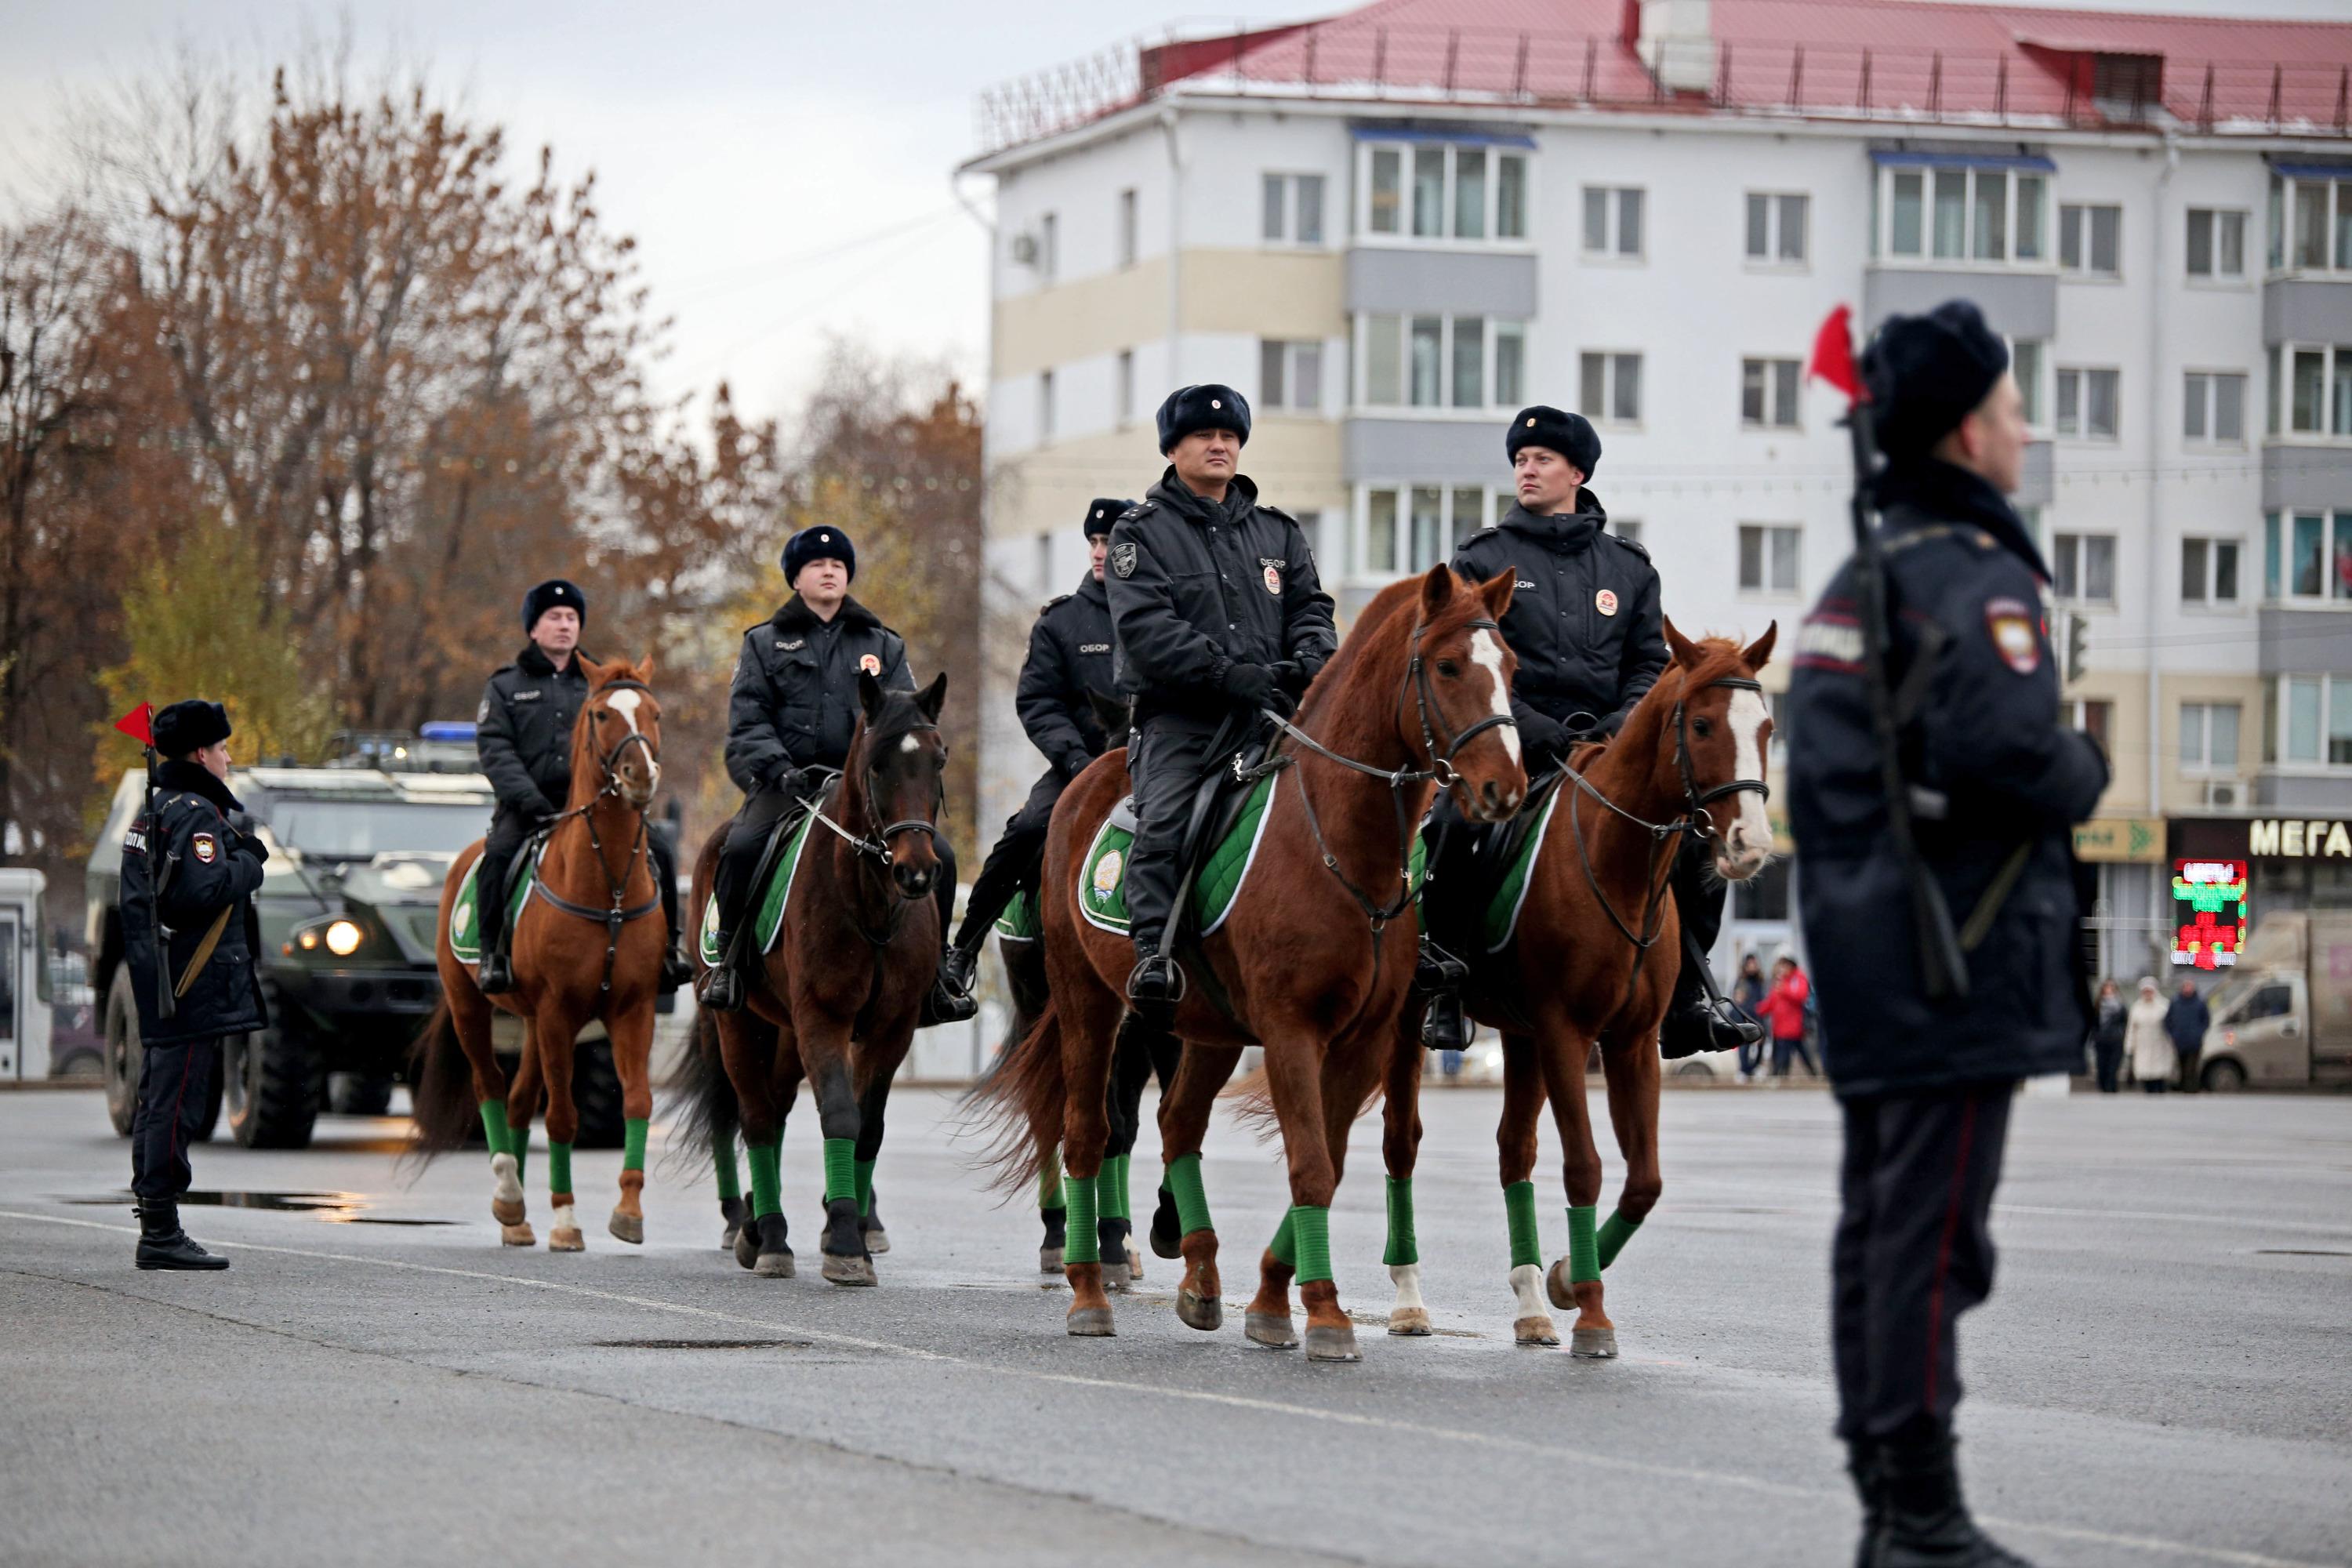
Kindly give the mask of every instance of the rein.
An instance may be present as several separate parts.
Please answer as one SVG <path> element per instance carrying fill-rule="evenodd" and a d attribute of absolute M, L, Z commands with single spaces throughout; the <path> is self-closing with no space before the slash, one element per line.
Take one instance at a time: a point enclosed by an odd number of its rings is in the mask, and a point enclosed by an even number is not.
<path fill-rule="evenodd" d="M 855 832 L 825 813 L 818 799 L 804 799 L 802 803 L 814 817 L 850 847 L 860 878 L 874 878 L 878 883 L 879 876 L 866 862 L 872 860 L 887 872 L 894 838 L 907 832 L 920 831 L 930 836 L 936 847 L 939 834 L 935 817 L 944 802 L 943 780 L 936 789 L 932 818 L 908 818 L 888 823 L 871 837 Z M 889 912 L 880 934 L 869 929 L 853 909 L 844 918 L 871 947 L 885 948 L 897 939 L 912 900 L 898 897 L 887 885 L 878 888 L 889 905 Z M 860 799 L 871 815 L 871 804 L 877 796 L 878 770 L 870 763 L 860 773 Z M 939 731 L 937 724 L 924 723 L 908 727 L 902 734 Z"/>
<path fill-rule="evenodd" d="M 607 938 L 599 992 L 609 994 L 620 931 L 625 924 L 649 916 L 660 908 L 658 887 L 654 897 L 634 907 L 624 904 L 626 887 L 639 857 L 646 853 L 647 824 L 644 806 L 629 806 L 637 818 L 636 834 L 620 876 L 615 879 L 607 862 L 593 815 L 594 807 L 606 797 L 620 797 L 621 781 L 616 763 L 631 744 L 643 745 L 655 767 L 658 770 L 659 753 L 646 736 L 635 729 L 598 759 L 604 783 L 590 801 L 551 817 L 543 831 L 551 841 L 555 829 L 567 820 L 579 817 L 586 826 L 595 862 L 608 883 L 611 905 L 604 910 L 574 901 L 558 893 L 534 870 L 535 891 L 562 913 L 605 925 Z M 633 679 L 614 679 L 599 688 L 596 694 L 623 689 L 652 693 L 646 683 Z"/>

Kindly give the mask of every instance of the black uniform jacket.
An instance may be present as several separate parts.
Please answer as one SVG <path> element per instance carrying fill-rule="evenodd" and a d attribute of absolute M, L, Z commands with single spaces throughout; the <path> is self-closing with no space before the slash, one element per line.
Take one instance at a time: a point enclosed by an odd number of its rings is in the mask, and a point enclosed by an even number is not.
<path fill-rule="evenodd" d="M 861 671 L 875 675 L 887 689 L 913 690 L 903 639 L 854 598 L 846 599 L 829 623 L 817 617 L 795 594 L 769 620 L 746 630 L 730 690 L 725 760 L 730 777 L 748 795 L 772 784 L 784 768 L 842 767 L 861 710 L 856 679 Z"/>
<path fill-rule="evenodd" d="M 1139 505 L 1118 519 L 1112 531 L 1105 582 L 1115 636 L 1115 669 L 1119 690 L 1139 699 L 1139 718 L 1171 711 L 1219 718 L 1231 704 L 1221 689 L 1226 670 L 1237 661 L 1266 666 L 1293 660 L 1311 678 L 1337 647 L 1332 600 L 1321 588 L 1305 534 L 1293 518 L 1258 503 L 1255 482 L 1236 475 L 1222 505 L 1198 497 L 1177 478 L 1171 466 Z"/>
<path fill-rule="evenodd" d="M 2109 778 L 2106 761 L 2088 736 L 2061 726 L 2060 677 L 2040 609 L 2041 556 L 2014 510 L 1980 478 L 1927 458 L 1885 476 L 1880 482 L 1892 623 L 1889 660 L 1907 778 L 1948 802 L 1942 820 L 1916 820 L 1920 854 L 1944 891 L 1956 928 L 1966 925 L 2006 860 L 2022 846 L 2027 858 L 1980 944 L 1967 955 L 1968 997 L 1931 1004 L 1923 994 L 1904 870 L 1887 844 L 1885 798 L 1866 698 L 1852 560 L 1848 561 L 1799 632 L 1790 689 L 1789 781 L 1803 926 L 1813 961 L 1828 1072 L 1841 1095 L 1869 1097 L 2072 1069 L 2085 1030 L 2073 959 L 2076 915 L 2071 826 L 2090 815 Z"/>
<path fill-rule="evenodd" d="M 1614 731 L 1670 662 L 1664 637 L 1658 574 L 1642 546 L 1605 531 L 1606 513 L 1590 491 L 1580 488 L 1574 512 L 1538 517 L 1514 504 L 1498 526 L 1480 531 L 1463 542 L 1451 563 L 1457 574 L 1481 583 L 1509 567 L 1517 574 L 1513 600 L 1502 622 L 1503 635 L 1519 661 L 1512 684 L 1512 706 L 1529 752 L 1549 761 L 1564 753 L 1570 731 Z"/>
<path fill-rule="evenodd" d="M 535 643 L 489 678 L 478 713 L 477 745 L 482 771 L 490 780 L 499 805 L 534 817 L 552 815 L 562 808 L 570 792 L 572 729 L 589 694 L 578 651 L 560 673 Z"/>
<path fill-rule="evenodd" d="M 121 889 L 125 955 L 139 1013 L 142 1043 L 150 1047 L 261 1029 L 267 1014 L 254 962 L 261 940 L 251 896 L 262 882 L 265 855 L 259 843 L 231 827 L 227 814 L 242 810 L 225 784 L 195 763 L 169 760 L 158 766 L 153 823 L 142 815 L 125 836 Z M 175 1016 L 163 1020 L 156 1010 L 158 958 L 168 955 L 170 981 L 175 987 L 222 910 L 235 909 L 201 974 L 177 1000 Z M 150 890 L 162 876 L 159 911 L 166 935 L 160 944 L 151 916 Z"/>
<path fill-rule="evenodd" d="M 1026 735 L 1066 780 L 1074 778 L 1104 749 L 1107 738 L 1087 698 L 1090 692 L 1115 702 L 1119 700 L 1112 668 L 1112 632 L 1107 590 L 1090 573 L 1075 592 L 1049 601 L 1034 624 L 1016 690 L 1016 709 Z"/>

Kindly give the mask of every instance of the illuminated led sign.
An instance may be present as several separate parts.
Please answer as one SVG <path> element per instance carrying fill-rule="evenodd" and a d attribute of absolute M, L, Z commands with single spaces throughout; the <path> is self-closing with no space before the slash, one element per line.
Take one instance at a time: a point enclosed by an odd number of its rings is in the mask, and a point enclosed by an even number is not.
<path fill-rule="evenodd" d="M 2244 860 L 2221 859 L 2176 859 L 2171 889 L 2177 921 L 2172 957 L 2173 964 L 2210 970 L 2235 965 L 2246 926 L 2247 865 Z"/>

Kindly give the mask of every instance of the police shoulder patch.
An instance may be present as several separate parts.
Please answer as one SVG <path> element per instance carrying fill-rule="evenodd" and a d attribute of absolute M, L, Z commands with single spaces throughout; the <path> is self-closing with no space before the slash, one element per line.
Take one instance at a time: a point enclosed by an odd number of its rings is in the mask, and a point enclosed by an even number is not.
<path fill-rule="evenodd" d="M 2021 675 L 2033 674 L 2041 666 L 2041 644 L 2032 609 L 2022 601 L 2011 596 L 1997 596 L 1985 602 L 1984 613 L 1990 635 L 1998 652 L 2012 670 Z"/>
<path fill-rule="evenodd" d="M 1122 580 L 1131 578 L 1138 565 L 1139 553 L 1139 545 L 1132 541 L 1123 541 L 1113 543 L 1109 552 L 1108 563 L 1114 574 Z"/>
<path fill-rule="evenodd" d="M 198 862 L 210 865 L 217 857 L 217 847 L 215 836 L 206 832 L 200 832 L 194 835 L 192 840 L 192 850 Z"/>

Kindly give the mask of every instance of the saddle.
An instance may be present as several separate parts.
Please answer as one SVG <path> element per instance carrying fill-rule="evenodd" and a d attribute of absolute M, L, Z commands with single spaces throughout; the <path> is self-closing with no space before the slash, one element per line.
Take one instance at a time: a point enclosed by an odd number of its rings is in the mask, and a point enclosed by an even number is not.
<path fill-rule="evenodd" d="M 1218 751 L 1223 760 L 1205 775 L 1195 791 L 1177 857 L 1179 889 L 1191 887 L 1210 847 L 1222 844 L 1237 826 L 1255 792 L 1257 780 L 1247 773 L 1265 761 L 1272 746 L 1273 731 L 1262 730 L 1251 734 L 1234 752 Z M 1120 797 L 1108 818 L 1108 825 L 1133 836 L 1139 827 L 1132 794 Z M 1184 903 L 1180 900 L 1177 921 L 1183 920 Z"/>

